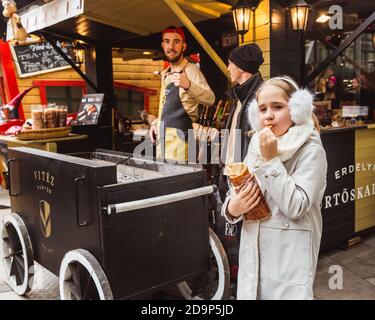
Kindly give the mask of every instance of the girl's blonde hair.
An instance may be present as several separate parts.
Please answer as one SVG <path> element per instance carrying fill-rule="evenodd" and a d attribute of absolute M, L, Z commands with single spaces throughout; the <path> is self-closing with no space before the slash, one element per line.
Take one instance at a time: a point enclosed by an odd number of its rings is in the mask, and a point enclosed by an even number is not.
<path fill-rule="evenodd" d="M 273 86 L 279 88 L 282 92 L 285 98 L 289 101 L 293 93 L 300 89 L 298 85 L 295 81 L 295 80 L 288 76 L 285 75 L 283 76 L 274 77 L 264 82 L 258 89 L 255 96 L 257 101 L 258 99 L 259 93 L 264 89 L 270 86 Z M 312 117 L 314 124 L 315 128 L 320 132 L 320 128 L 319 121 L 314 113 L 312 113 Z"/>

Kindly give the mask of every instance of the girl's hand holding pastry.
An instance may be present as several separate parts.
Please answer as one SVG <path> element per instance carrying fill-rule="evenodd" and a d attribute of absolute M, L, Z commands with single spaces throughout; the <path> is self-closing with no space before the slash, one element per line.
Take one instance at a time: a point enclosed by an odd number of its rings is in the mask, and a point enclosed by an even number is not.
<path fill-rule="evenodd" d="M 270 127 L 265 127 L 260 131 L 259 136 L 259 147 L 264 160 L 269 161 L 278 156 L 278 151 L 277 140 L 276 136 L 272 132 Z"/>

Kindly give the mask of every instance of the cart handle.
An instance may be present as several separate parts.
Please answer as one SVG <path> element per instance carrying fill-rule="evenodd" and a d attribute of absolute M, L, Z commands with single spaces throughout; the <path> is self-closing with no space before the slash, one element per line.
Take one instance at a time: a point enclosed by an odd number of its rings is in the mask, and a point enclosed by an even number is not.
<path fill-rule="evenodd" d="M 84 175 L 80 177 L 74 179 L 75 192 L 76 210 L 76 220 L 77 226 L 82 227 L 88 225 L 88 221 L 86 221 L 80 222 L 79 213 L 79 205 L 78 188 L 78 183 L 81 181 L 85 181 L 85 177 L 86 178 Z"/>
<path fill-rule="evenodd" d="M 16 161 L 16 159 L 12 158 L 14 159 L 11 159 L 7 160 L 8 174 L 8 183 L 9 195 L 12 196 L 18 196 L 18 194 L 12 194 L 11 183 L 11 163 Z"/>
<path fill-rule="evenodd" d="M 208 186 L 199 188 L 176 193 L 145 199 L 115 204 L 110 204 L 104 207 L 105 213 L 108 215 L 136 210 L 158 206 L 166 204 L 180 201 L 207 195 L 213 193 L 216 189 L 215 185 Z"/>

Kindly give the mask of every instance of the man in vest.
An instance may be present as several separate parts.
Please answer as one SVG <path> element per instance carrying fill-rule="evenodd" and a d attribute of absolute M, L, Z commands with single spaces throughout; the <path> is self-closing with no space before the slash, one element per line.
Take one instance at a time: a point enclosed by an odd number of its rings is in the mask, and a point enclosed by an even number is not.
<path fill-rule="evenodd" d="M 180 162 L 186 162 L 188 157 L 188 147 L 187 143 L 188 135 L 188 131 L 193 129 L 193 123 L 198 120 L 198 108 L 199 104 L 210 106 L 214 104 L 215 100 L 215 95 L 207 83 L 205 78 L 197 66 L 187 60 L 184 55 L 187 45 L 185 39 L 184 31 L 180 28 L 173 26 L 169 26 L 162 33 L 162 45 L 166 58 L 170 62 L 170 66 L 161 73 L 161 87 L 158 118 L 151 124 L 150 131 L 150 138 L 154 144 L 158 139 L 157 150 L 157 158 L 162 159 Z"/>

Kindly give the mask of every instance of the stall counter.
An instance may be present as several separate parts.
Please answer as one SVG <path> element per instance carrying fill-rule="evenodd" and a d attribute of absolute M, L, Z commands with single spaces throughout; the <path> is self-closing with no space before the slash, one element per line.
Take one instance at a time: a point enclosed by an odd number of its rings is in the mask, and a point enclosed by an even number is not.
<path fill-rule="evenodd" d="M 9 147 L 29 147 L 46 151 L 55 152 L 59 152 L 58 147 L 63 143 L 79 140 L 87 139 L 87 135 L 75 134 L 70 134 L 66 137 L 54 138 L 45 139 L 31 140 L 21 140 L 14 136 L 0 135 L 0 143 L 4 143 Z"/>
<path fill-rule="evenodd" d="M 82 134 L 70 134 L 65 137 L 44 139 L 36 140 L 21 140 L 14 136 L 0 135 L 0 187 L 7 188 L 8 186 L 6 182 L 7 178 L 6 172 L 8 171 L 7 167 L 8 153 L 8 148 L 13 147 L 28 147 L 42 150 L 51 152 L 64 153 L 70 153 L 82 151 L 82 142 L 87 140 L 89 136 Z"/>
<path fill-rule="evenodd" d="M 327 182 L 327 186 L 322 205 L 323 226 L 322 245 L 322 250 L 337 246 L 346 244 L 358 236 L 375 230 L 375 163 L 375 124 L 366 125 L 327 129 L 321 132 L 321 137 L 327 156 L 328 165 Z"/>

